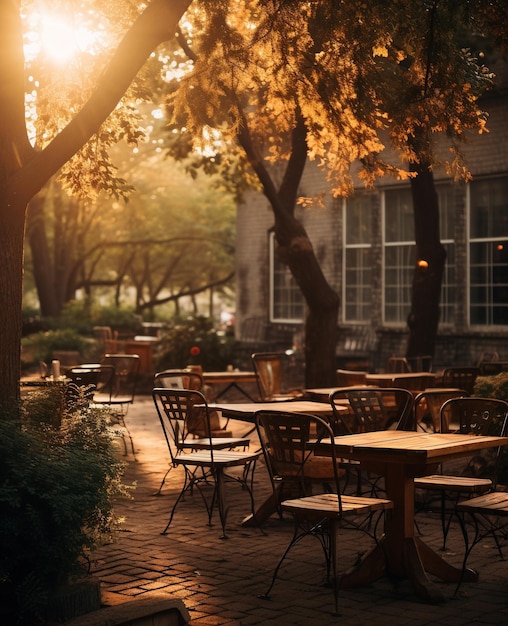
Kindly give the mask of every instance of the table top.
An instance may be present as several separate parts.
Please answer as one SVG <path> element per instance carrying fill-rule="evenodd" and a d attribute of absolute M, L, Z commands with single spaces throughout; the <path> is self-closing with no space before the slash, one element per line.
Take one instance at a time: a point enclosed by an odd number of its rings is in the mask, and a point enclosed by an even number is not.
<path fill-rule="evenodd" d="M 242 371 L 232 370 L 234 371 L 203 372 L 202 374 L 204 382 L 209 384 L 218 383 L 241 382 L 256 382 L 257 378 L 255 372 L 251 371 Z"/>
<path fill-rule="evenodd" d="M 481 449 L 508 445 L 508 437 L 485 436 L 453 433 L 424 433 L 409 431 L 387 430 L 334 437 L 337 457 L 352 458 L 361 460 L 406 464 L 424 464 L 437 463 L 454 458 L 459 458 Z M 331 446 L 323 441 L 319 447 Z"/>
<path fill-rule="evenodd" d="M 222 411 L 223 416 L 244 421 L 254 422 L 254 415 L 257 411 L 264 410 L 270 410 L 300 413 L 305 413 L 320 416 L 329 416 L 334 413 L 330 404 L 325 402 L 299 401 L 285 401 L 250 403 L 213 403 L 209 404 L 209 408 Z M 345 413 L 349 412 L 349 407 L 345 403 L 344 408 Z"/>
<path fill-rule="evenodd" d="M 392 381 L 397 378 L 403 379 L 407 379 L 422 378 L 427 379 L 430 381 L 434 381 L 437 375 L 435 373 L 427 372 L 411 372 L 389 373 L 370 373 L 366 374 L 366 380 L 367 382 L 376 380 L 385 381 L 391 380 Z"/>

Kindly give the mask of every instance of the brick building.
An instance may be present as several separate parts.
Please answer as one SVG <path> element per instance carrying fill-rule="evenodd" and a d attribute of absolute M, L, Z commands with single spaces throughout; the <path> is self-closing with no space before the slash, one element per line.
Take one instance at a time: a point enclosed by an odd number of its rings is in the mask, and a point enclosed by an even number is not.
<path fill-rule="evenodd" d="M 468 183 L 454 183 L 441 171 L 435 172 L 441 215 L 441 239 L 448 254 L 441 296 L 441 317 L 434 361 L 435 369 L 445 364 L 466 365 L 477 363 L 483 353 L 497 352 L 502 360 L 508 360 L 508 100 L 506 74 L 504 70 L 502 83 L 504 87 L 484 101 L 483 108 L 489 112 L 489 133 L 475 136 L 462 148 L 474 179 Z M 369 367 L 382 369 L 390 355 L 404 355 L 407 337 L 406 317 L 409 311 L 412 275 L 415 262 L 412 201 L 409 184 L 383 178 L 371 192 L 358 188 L 353 196 L 344 200 L 325 193 L 324 207 L 298 208 L 297 214 L 306 228 L 328 281 L 341 297 L 339 321 L 342 342 L 360 333 L 369 340 L 362 348 L 371 352 Z M 237 279 L 236 333 L 238 338 L 258 348 L 291 345 L 292 337 L 299 337 L 304 316 L 303 300 L 287 269 L 281 266 L 274 254 L 271 208 L 263 194 L 251 192 L 238 208 L 236 257 Z M 327 190 L 324 176 L 313 163 L 308 163 L 301 185 L 300 196 L 313 197 Z"/>

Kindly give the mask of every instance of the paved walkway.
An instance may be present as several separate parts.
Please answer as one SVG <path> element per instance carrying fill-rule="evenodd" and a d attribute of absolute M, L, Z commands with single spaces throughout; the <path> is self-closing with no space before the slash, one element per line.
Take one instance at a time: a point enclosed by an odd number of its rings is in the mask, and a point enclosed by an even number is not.
<path fill-rule="evenodd" d="M 137 460 L 127 456 L 126 482 L 136 483 L 131 500 L 118 502 L 117 511 L 125 519 L 114 542 L 99 549 L 92 555 L 92 570 L 101 580 L 105 605 L 153 595 L 171 595 L 182 600 L 191 614 L 191 626 L 312 625 L 326 626 L 339 623 L 353 626 L 371 623 L 394 626 L 497 624 L 508 624 L 508 564 L 500 560 L 492 541 L 485 541 L 475 548 L 469 564 L 480 571 L 480 582 L 473 584 L 463 584 L 459 596 L 453 597 L 454 585 L 439 584 L 448 600 L 441 605 L 429 605 L 417 600 L 407 582 L 383 579 L 366 588 L 340 591 L 340 617 L 333 616 L 333 592 L 323 584 L 324 563 L 318 542 L 309 538 L 293 550 L 281 571 L 270 601 L 258 598 L 266 589 L 276 562 L 291 535 L 292 523 L 273 517 L 262 529 L 241 527 L 240 522 L 249 511 L 249 496 L 236 485 L 228 485 L 230 505 L 227 540 L 220 540 L 220 524 L 208 526 L 204 507 L 197 493 L 181 503 L 167 535 L 159 534 L 166 524 L 168 512 L 182 481 L 180 470 L 171 471 L 161 496 L 154 495 L 167 468 L 168 457 L 157 416 L 150 397 L 142 397 L 135 402 L 126 419 L 134 438 Z M 349 529 L 342 534 L 343 570 L 347 568 L 370 547 L 369 539 Z M 437 548 L 440 544 L 439 522 L 422 514 L 419 518 L 420 529 L 428 543 Z M 453 528 L 447 558 L 452 564 L 460 565 L 462 546 L 459 528 Z M 255 495 L 259 502 L 270 491 L 265 469 L 261 464 L 256 471 Z M 235 432 L 245 431 L 245 424 L 230 422 Z"/>

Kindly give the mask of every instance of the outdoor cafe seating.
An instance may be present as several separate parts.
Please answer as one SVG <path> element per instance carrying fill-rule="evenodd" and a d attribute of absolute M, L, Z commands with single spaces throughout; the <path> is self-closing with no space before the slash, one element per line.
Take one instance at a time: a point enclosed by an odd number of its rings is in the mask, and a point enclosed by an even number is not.
<path fill-rule="evenodd" d="M 415 479 L 415 487 L 429 494 L 438 494 L 443 542 L 442 549 L 446 550 L 446 542 L 452 520 L 456 512 L 456 505 L 461 498 L 485 493 L 493 490 L 496 486 L 499 457 L 499 450 L 492 453 L 477 454 L 469 459 L 459 473 L 451 473 L 441 466 L 441 471 Z M 508 403 L 499 399 L 472 397 L 457 397 L 447 400 L 442 406 L 440 412 L 441 421 L 440 432 L 444 433 L 453 432 L 464 434 L 505 436 L 508 411 Z M 432 503 L 425 502 L 424 508 L 432 507 Z M 452 425 L 457 424 L 456 430 Z"/>
<path fill-rule="evenodd" d="M 327 582 L 333 587 L 335 614 L 338 613 L 340 578 L 338 572 L 338 527 L 342 526 L 366 533 L 373 541 L 377 541 L 376 533 L 383 531 L 382 519 L 386 511 L 393 508 L 391 500 L 343 495 L 334 445 L 334 434 L 328 422 L 312 415 L 288 413 L 281 411 L 261 411 L 256 414 L 256 425 L 262 445 L 264 456 L 273 485 L 281 474 L 291 475 L 302 493 L 298 496 L 280 502 L 280 511 L 292 515 L 294 524 L 293 536 L 279 559 L 267 589 L 261 598 L 269 598 L 278 576 L 281 566 L 292 549 L 306 537 L 313 537 L 319 540 L 325 557 Z M 312 494 L 309 489 L 312 478 L 313 447 L 324 441 L 331 445 L 330 465 L 334 472 L 330 491 Z M 317 433 L 317 438 L 309 442 L 311 433 Z"/>
<path fill-rule="evenodd" d="M 243 450 L 231 449 L 231 439 L 225 438 L 219 443 L 211 436 L 210 411 L 205 397 L 201 392 L 193 390 L 156 388 L 151 393 L 168 449 L 170 460 L 170 467 L 181 467 L 184 471 L 183 485 L 172 506 L 166 526 L 161 534 L 167 534 L 177 508 L 187 494 L 192 494 L 195 488 L 201 496 L 207 512 L 209 525 L 211 525 L 214 508 L 217 507 L 222 531 L 221 538 L 226 538 L 227 511 L 225 487 L 227 482 L 237 482 L 249 494 L 252 512 L 254 515 L 254 500 L 252 490 L 253 471 L 260 452 L 251 452 Z M 188 421 L 192 416 L 195 409 L 199 410 L 205 421 L 207 435 L 201 441 L 192 438 L 188 439 Z M 206 496 L 211 488 L 212 494 Z M 234 469 L 241 470 L 233 474 Z"/>
<path fill-rule="evenodd" d="M 252 363 L 256 376 L 259 392 L 260 402 L 275 401 L 282 401 L 302 398 L 302 392 L 299 390 L 284 389 L 284 373 L 285 369 L 288 365 L 289 357 L 285 352 L 263 352 L 251 354 Z"/>

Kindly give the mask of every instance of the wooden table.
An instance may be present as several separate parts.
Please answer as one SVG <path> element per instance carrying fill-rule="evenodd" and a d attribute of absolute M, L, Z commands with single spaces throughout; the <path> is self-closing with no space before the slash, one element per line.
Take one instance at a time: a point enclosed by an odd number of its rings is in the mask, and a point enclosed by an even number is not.
<path fill-rule="evenodd" d="M 209 408 L 222 411 L 223 416 L 231 419 L 235 419 L 247 422 L 251 424 L 255 424 L 255 412 L 262 410 L 277 410 L 298 413 L 305 413 L 315 415 L 319 417 L 330 417 L 334 414 L 330 403 L 324 403 L 308 401 L 277 401 L 273 402 L 238 404 L 209 403 Z M 277 499 L 274 493 L 271 493 L 269 497 L 258 507 L 254 514 L 248 515 L 242 522 L 242 526 L 260 526 L 273 514 L 277 512 Z M 345 414 L 349 412 L 349 405 L 345 404 L 344 409 Z M 249 435 L 255 428 L 251 428 L 244 436 Z"/>
<path fill-rule="evenodd" d="M 297 400 L 295 401 L 285 401 L 241 403 L 209 403 L 209 408 L 222 411 L 223 416 L 227 418 L 243 421 L 254 424 L 255 422 L 255 412 L 262 410 L 277 410 L 298 413 L 305 413 L 315 415 L 319 417 L 333 416 L 333 410 L 330 403 L 326 402 L 315 402 L 308 400 Z M 346 400 L 344 403 L 344 412 L 348 413 L 350 408 Z"/>
<path fill-rule="evenodd" d="M 219 399 L 228 391 L 233 388 L 235 388 L 243 394 L 246 398 L 252 402 L 256 401 L 241 385 L 247 383 L 257 383 L 257 378 L 255 372 L 251 371 L 234 371 L 206 372 L 202 373 L 204 383 L 211 386 L 218 385 L 224 386 L 214 398 Z"/>
<path fill-rule="evenodd" d="M 430 602 L 439 602 L 444 600 L 442 593 L 428 578 L 428 573 L 448 582 L 458 582 L 462 570 L 452 566 L 415 535 L 414 504 L 414 478 L 429 473 L 429 465 L 467 456 L 480 449 L 508 445 L 508 437 L 501 437 L 397 431 L 379 431 L 336 437 L 335 442 L 337 458 L 348 458 L 358 460 L 365 468 L 384 475 L 387 497 L 395 503 L 392 514 L 386 521 L 385 534 L 378 544 L 359 565 L 342 576 L 341 587 L 366 585 L 386 574 L 409 578 L 418 597 Z M 315 451 L 322 456 L 330 449 L 330 443 L 322 442 Z M 478 575 L 472 570 L 466 570 L 464 581 L 477 581 Z"/>
<path fill-rule="evenodd" d="M 402 373 L 384 373 L 376 374 L 372 373 L 366 375 L 366 384 L 369 385 L 381 387 L 393 387 L 397 386 L 413 390 L 414 388 L 411 384 L 411 382 L 416 380 L 421 381 L 422 385 L 420 391 L 427 387 L 432 387 L 436 379 L 436 374 L 428 372 L 404 372 Z M 407 388 L 404 383 L 407 379 Z M 397 378 L 397 384 L 394 383 Z"/>

